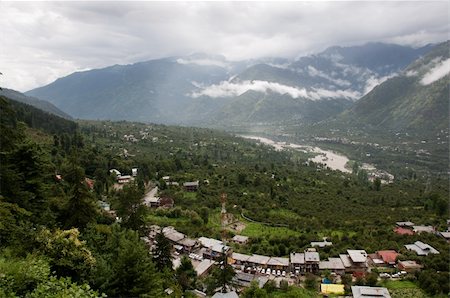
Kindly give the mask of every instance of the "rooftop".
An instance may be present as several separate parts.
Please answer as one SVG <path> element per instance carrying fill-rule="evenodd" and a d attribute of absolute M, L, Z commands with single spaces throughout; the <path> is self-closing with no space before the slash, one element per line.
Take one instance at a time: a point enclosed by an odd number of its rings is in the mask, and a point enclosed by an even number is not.
<path fill-rule="evenodd" d="M 331 246 L 332 244 L 332 242 L 324 241 L 319 241 L 315 242 L 311 242 L 310 245 L 314 247 L 315 246 L 321 247 L 322 248 L 327 246 Z"/>
<path fill-rule="evenodd" d="M 271 257 L 267 263 L 267 265 L 276 266 L 289 266 L 289 260 L 288 258 L 278 257 Z"/>
<path fill-rule="evenodd" d="M 298 264 L 304 264 L 305 262 L 305 257 L 304 253 L 296 253 L 294 252 L 290 254 L 290 257 L 291 263 Z"/>
<path fill-rule="evenodd" d="M 390 294 L 386 288 L 378 287 L 355 286 L 354 286 L 351 287 L 352 293 L 354 298 L 391 298 Z"/>
<path fill-rule="evenodd" d="M 238 253 L 233 252 L 232 255 L 232 259 L 244 262 L 248 260 L 251 256 L 249 255 Z"/>
<path fill-rule="evenodd" d="M 405 228 L 401 227 L 396 227 L 394 230 L 394 232 L 400 235 L 414 235 L 414 232 L 410 229 Z"/>
<path fill-rule="evenodd" d="M 207 259 L 204 259 L 194 268 L 197 273 L 198 277 L 199 276 L 205 273 L 215 262 L 211 260 Z"/>
<path fill-rule="evenodd" d="M 305 254 L 305 262 L 318 262 L 320 261 L 320 257 L 318 252 L 310 251 L 306 251 Z"/>
<path fill-rule="evenodd" d="M 396 222 L 396 225 L 400 227 L 404 226 L 411 227 L 415 225 L 413 222 L 407 221 L 403 221 L 405 222 Z"/>
<path fill-rule="evenodd" d="M 247 261 L 251 263 L 266 265 L 268 262 L 270 258 L 271 257 L 266 256 L 258 255 L 253 254 Z"/>
<path fill-rule="evenodd" d="M 203 246 L 208 248 L 212 248 L 214 246 L 218 244 L 223 244 L 223 242 L 219 240 L 211 238 L 203 237 L 199 237 L 198 240 L 202 245 Z"/>
<path fill-rule="evenodd" d="M 378 251 L 377 253 L 385 263 L 390 264 L 395 264 L 397 256 L 400 255 L 394 250 L 381 250 L 383 251 Z"/>
<path fill-rule="evenodd" d="M 222 293 L 218 292 L 213 295 L 212 298 L 239 298 L 238 294 L 234 291 L 226 293 Z"/>
<path fill-rule="evenodd" d="M 416 233 L 420 233 L 424 232 L 429 233 L 434 233 L 435 231 L 435 229 L 431 226 L 413 226 L 413 231 Z"/>
<path fill-rule="evenodd" d="M 344 270 L 345 268 L 344 264 L 341 259 L 342 258 L 329 258 L 328 261 L 323 261 L 319 262 L 319 269 L 324 270 L 328 269 L 329 270 Z"/>
<path fill-rule="evenodd" d="M 430 254 L 439 254 L 439 250 L 438 252 L 436 249 L 429 245 L 420 241 L 417 241 L 413 244 L 409 244 L 404 246 L 409 250 L 415 251 L 418 254 L 416 255 L 422 256 Z"/>
<path fill-rule="evenodd" d="M 235 235 L 232 239 L 232 241 L 239 242 L 239 243 L 243 243 L 248 241 L 249 237 L 240 235 Z"/>
<path fill-rule="evenodd" d="M 199 186 L 199 181 L 195 181 L 191 182 L 187 182 L 183 183 L 183 186 L 187 187 L 194 186 Z"/>
<path fill-rule="evenodd" d="M 338 294 L 342 295 L 345 293 L 344 286 L 343 284 L 321 284 L 321 293 L 326 294 Z"/>
<path fill-rule="evenodd" d="M 367 254 L 365 250 L 347 250 L 347 252 L 352 262 L 357 263 L 361 263 L 366 262 L 367 256 Z"/>
<path fill-rule="evenodd" d="M 352 265 L 351 259 L 350 259 L 349 255 L 344 254 L 340 254 L 339 256 L 341 260 L 344 265 L 345 268 L 351 267 Z"/>

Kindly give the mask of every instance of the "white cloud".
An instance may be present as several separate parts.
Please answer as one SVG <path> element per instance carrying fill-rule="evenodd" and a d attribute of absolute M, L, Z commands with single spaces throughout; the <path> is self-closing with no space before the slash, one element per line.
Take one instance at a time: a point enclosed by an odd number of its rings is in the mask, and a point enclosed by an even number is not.
<path fill-rule="evenodd" d="M 204 66 L 218 66 L 224 68 L 229 68 L 229 64 L 224 61 L 209 59 L 188 59 L 180 58 L 176 60 L 177 63 L 182 64 L 194 64 Z"/>
<path fill-rule="evenodd" d="M 450 73 L 450 58 L 443 61 L 442 61 L 435 66 L 428 72 L 424 75 L 420 82 L 421 82 L 422 85 L 428 85 L 442 78 L 448 74 Z"/>
<path fill-rule="evenodd" d="M 259 92 L 266 93 L 270 91 L 281 94 L 287 94 L 293 98 L 304 97 L 308 97 L 308 93 L 304 88 L 300 89 L 293 87 L 273 82 L 254 80 L 252 81 L 244 81 L 237 83 L 233 83 L 228 81 L 224 81 L 219 84 L 212 85 L 205 87 L 201 90 L 191 94 L 192 97 L 208 96 L 213 98 L 222 97 L 229 97 L 238 96 L 250 90 Z"/>
<path fill-rule="evenodd" d="M 366 82 L 366 84 L 364 90 L 364 95 L 368 93 L 374 89 L 375 87 L 389 79 L 394 77 L 398 75 L 395 73 L 394 73 L 387 76 L 381 77 L 371 76 Z"/>
<path fill-rule="evenodd" d="M 245 81 L 234 83 L 228 81 L 224 81 L 219 84 L 212 85 L 204 87 L 192 81 L 192 84 L 202 90 L 191 93 L 190 96 L 196 98 L 202 96 L 206 96 L 214 98 L 238 96 L 250 90 L 263 93 L 272 92 L 277 93 L 282 95 L 286 94 L 293 98 L 304 98 L 312 100 L 328 99 L 333 98 L 345 98 L 353 100 L 359 99 L 361 96 L 360 92 L 349 90 L 329 90 L 318 88 L 312 88 L 312 90 L 308 91 L 304 88 L 299 88 L 268 81 L 252 80 L 254 81 Z"/>
<path fill-rule="evenodd" d="M 339 86 L 344 87 L 348 87 L 352 84 L 350 82 L 346 80 L 338 79 L 334 78 L 319 70 L 318 70 L 312 66 L 308 66 L 308 73 L 310 74 L 308 75 L 321 77 Z"/>
<path fill-rule="evenodd" d="M 61 76 L 80 69 L 104 67 L 115 64 L 125 64 L 171 56 L 184 56 L 190 53 L 201 52 L 224 55 L 230 60 L 237 60 L 266 57 L 283 57 L 292 58 L 320 51 L 332 45 L 353 45 L 373 41 L 390 41 L 406 44 L 421 45 L 448 39 L 449 25 L 448 18 L 449 2 L 445 1 L 378 2 L 372 1 L 350 2 L 299 2 L 215 2 L 91 1 L 54 1 L 28 2 L 0 1 L 1 16 L 0 21 L 1 35 L 0 70 L 4 75 L 0 79 L 0 85 L 23 91 L 49 83 Z M 195 61 L 199 63 L 217 63 L 210 61 Z"/>

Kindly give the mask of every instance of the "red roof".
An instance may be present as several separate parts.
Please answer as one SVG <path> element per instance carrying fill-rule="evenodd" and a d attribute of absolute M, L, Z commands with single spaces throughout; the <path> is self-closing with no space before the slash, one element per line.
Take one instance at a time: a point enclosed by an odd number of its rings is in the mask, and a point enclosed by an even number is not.
<path fill-rule="evenodd" d="M 398 254 L 396 251 L 392 250 L 385 250 L 381 251 L 378 251 L 377 253 L 382 259 L 385 263 L 391 264 L 396 262 L 396 257 L 397 259 Z"/>
<path fill-rule="evenodd" d="M 414 232 L 412 230 L 400 227 L 396 227 L 394 230 L 394 232 L 400 235 L 414 235 Z"/>
<path fill-rule="evenodd" d="M 95 181 L 89 178 L 85 177 L 85 182 L 89 189 L 93 189 Z"/>

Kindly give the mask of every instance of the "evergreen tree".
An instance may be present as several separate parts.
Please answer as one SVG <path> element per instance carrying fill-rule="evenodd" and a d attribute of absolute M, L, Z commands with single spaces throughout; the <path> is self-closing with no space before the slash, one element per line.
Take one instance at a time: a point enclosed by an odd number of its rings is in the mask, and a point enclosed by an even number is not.
<path fill-rule="evenodd" d="M 161 230 L 161 232 L 157 233 L 155 237 L 155 248 L 153 252 L 153 258 L 156 266 L 158 270 L 162 271 L 166 268 L 172 268 L 172 259 L 171 252 L 172 246 L 169 241 L 164 235 Z"/>
<path fill-rule="evenodd" d="M 187 289 L 191 289 L 194 287 L 196 280 L 197 274 L 189 258 L 185 256 L 183 256 L 181 260 L 181 263 L 179 267 L 175 270 L 175 274 L 179 285 L 181 286 L 183 291 L 186 291 Z"/>

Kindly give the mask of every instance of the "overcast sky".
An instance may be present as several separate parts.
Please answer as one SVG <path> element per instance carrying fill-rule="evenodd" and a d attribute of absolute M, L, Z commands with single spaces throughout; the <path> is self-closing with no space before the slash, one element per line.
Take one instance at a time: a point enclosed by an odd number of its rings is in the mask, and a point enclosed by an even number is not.
<path fill-rule="evenodd" d="M 263 2 L 85 2 L 16 2 L 0 1 L 0 71 L 4 74 L 0 79 L 0 86 L 25 91 L 50 83 L 59 77 L 67 75 L 75 71 L 103 67 L 115 64 L 126 64 L 163 57 L 203 52 L 223 55 L 231 60 L 275 56 L 292 58 L 320 51 L 332 45 L 351 45 L 374 41 L 389 42 L 417 46 L 447 40 L 449 36 L 449 1 L 381 2 Z"/>

